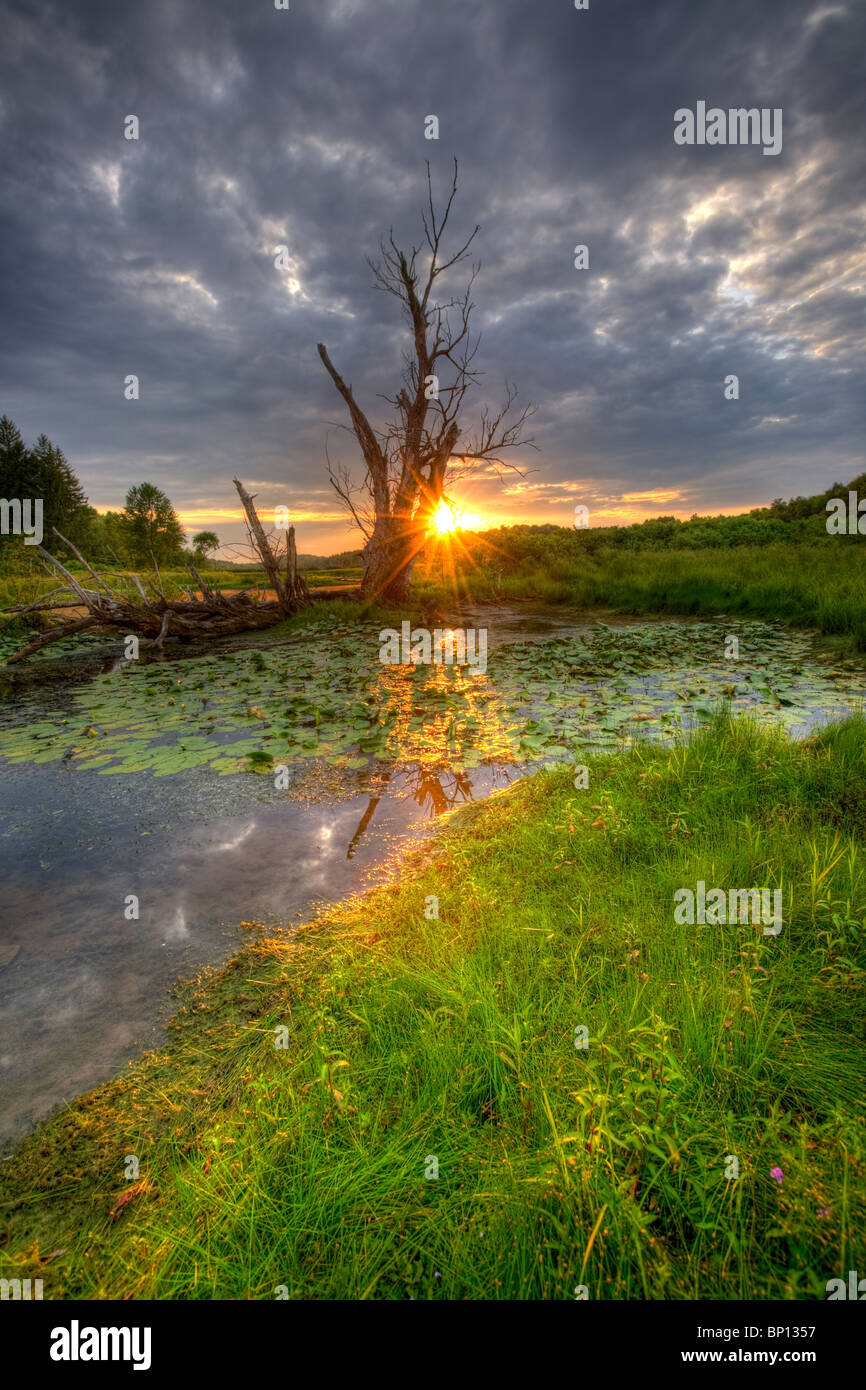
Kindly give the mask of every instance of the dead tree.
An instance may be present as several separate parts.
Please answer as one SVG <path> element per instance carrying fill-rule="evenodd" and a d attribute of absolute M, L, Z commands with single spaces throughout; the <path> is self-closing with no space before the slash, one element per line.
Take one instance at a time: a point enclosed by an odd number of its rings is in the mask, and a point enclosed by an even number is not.
<path fill-rule="evenodd" d="M 273 550 L 255 509 L 253 498 L 238 479 L 233 479 L 245 511 L 251 542 L 259 554 L 267 575 L 281 605 L 289 612 L 309 601 L 310 597 L 308 586 L 298 571 L 294 527 L 287 529 L 286 546 L 285 576 L 281 575 L 278 559 Z"/>
<path fill-rule="evenodd" d="M 319 356 L 346 405 L 365 466 L 365 481 L 357 487 L 346 470 L 335 470 L 328 461 L 330 481 L 364 536 L 362 594 L 400 603 L 405 600 L 417 554 L 426 539 L 431 516 L 444 496 L 446 486 L 485 462 L 522 472 L 502 458 L 503 452 L 532 442 L 522 433 L 533 408 L 528 406 L 512 417 L 517 390 L 506 383 L 505 401 L 498 411 L 482 410 L 479 426 L 458 449 L 464 431 L 459 418 L 468 391 L 478 384 L 479 374 L 473 365 L 480 339 L 470 336 L 471 292 L 479 267 L 474 265 L 462 291 L 440 302 L 436 293 L 438 279 L 465 260 L 479 228 L 452 254 L 444 252 L 443 239 L 457 189 L 456 159 L 449 196 L 441 214 L 435 210 L 429 162 L 427 166 L 427 208 L 422 217 L 425 245 L 404 253 L 391 235 L 380 243 L 381 261 L 369 261 L 378 288 L 399 300 L 411 336 L 398 391 L 385 399 L 395 412 L 381 429 L 374 428 L 322 343 L 318 345 Z M 426 269 L 418 260 L 424 253 Z"/>
<path fill-rule="evenodd" d="M 159 597 L 149 597 L 135 574 L 129 576 L 135 595 L 111 585 L 55 527 L 55 534 L 82 565 L 92 583 L 84 583 L 41 545 L 36 548 L 49 571 L 63 581 L 62 587 L 32 604 L 5 610 L 5 617 L 72 607 L 80 611 L 73 621 L 56 625 L 38 634 L 6 660 L 10 665 L 49 645 L 83 631 L 119 629 L 126 635 L 141 633 L 160 650 L 167 636 L 210 638 L 266 627 L 310 604 L 311 600 L 305 581 L 298 575 L 293 527 L 287 532 L 285 576 L 281 574 L 278 559 L 256 513 L 253 499 L 238 479 L 234 482 L 244 507 L 250 533 L 276 599 L 257 600 L 249 591 L 223 592 L 207 583 L 192 564 L 188 565 L 199 590 L 199 597 L 189 591 L 187 600 L 166 600 L 160 583 Z"/>

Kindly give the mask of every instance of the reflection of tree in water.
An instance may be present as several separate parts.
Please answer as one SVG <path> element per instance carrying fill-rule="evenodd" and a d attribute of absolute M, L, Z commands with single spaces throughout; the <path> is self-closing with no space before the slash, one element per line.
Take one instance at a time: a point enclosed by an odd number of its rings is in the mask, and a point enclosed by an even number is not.
<path fill-rule="evenodd" d="M 472 780 L 465 771 L 454 771 L 417 767 L 404 772 L 412 793 L 413 799 L 420 807 L 428 807 L 430 818 L 434 818 L 461 803 L 467 803 L 474 800 Z M 347 858 L 352 858 L 358 844 L 366 833 L 382 796 L 380 791 L 370 799 L 347 850 Z M 508 768 L 487 768 L 493 775 L 493 786 L 508 785 L 512 779 L 512 770 Z M 378 782 L 384 787 L 391 781 L 392 773 L 383 773 Z"/>
<path fill-rule="evenodd" d="M 413 799 L 420 807 L 428 806 L 431 819 L 462 802 L 472 801 L 472 784 L 466 772 L 447 772 L 443 774 L 429 769 L 417 769 L 414 775 Z"/>

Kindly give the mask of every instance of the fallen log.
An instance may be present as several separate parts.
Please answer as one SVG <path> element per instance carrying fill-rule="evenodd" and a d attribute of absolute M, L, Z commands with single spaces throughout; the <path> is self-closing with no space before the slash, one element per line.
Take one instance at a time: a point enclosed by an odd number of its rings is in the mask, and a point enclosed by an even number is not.
<path fill-rule="evenodd" d="M 7 665 L 17 662 L 46 646 L 83 631 L 98 626 L 98 620 L 89 616 L 51 629 L 39 635 L 7 658 Z"/>
<path fill-rule="evenodd" d="M 65 588 L 57 588 L 25 605 L 17 605 L 0 610 L 0 617 L 19 617 L 30 612 L 47 611 L 80 606 L 78 600 L 52 601 L 52 596 L 68 592 Z"/>
<path fill-rule="evenodd" d="M 57 605 L 85 608 L 86 617 L 45 630 L 6 659 L 8 665 L 72 634 L 86 630 L 119 629 L 126 635 L 138 633 L 152 640 L 153 647 L 161 651 L 167 636 L 211 638 L 267 627 L 313 602 L 305 581 L 298 575 L 293 527 L 287 536 L 285 577 L 258 518 L 252 498 L 237 478 L 235 484 L 242 500 L 254 546 L 258 552 L 277 599 L 257 599 L 247 590 L 226 593 L 207 584 L 193 565 L 189 566 L 202 596 L 167 600 L 159 582 L 160 597 L 149 598 L 136 575 L 130 575 L 141 601 L 114 590 L 67 539 L 54 530 L 99 588 L 89 589 L 43 546 L 36 547 L 47 568 L 63 580 L 63 587 L 52 592 L 71 595 L 71 599 Z M 44 605 L 44 598 L 22 610 Z"/>

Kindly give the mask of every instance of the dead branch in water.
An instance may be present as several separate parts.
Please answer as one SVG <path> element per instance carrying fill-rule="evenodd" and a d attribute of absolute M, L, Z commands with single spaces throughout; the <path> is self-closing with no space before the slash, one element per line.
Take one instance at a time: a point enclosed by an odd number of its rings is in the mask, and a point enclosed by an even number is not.
<path fill-rule="evenodd" d="M 90 616 L 72 622 L 64 624 L 40 634 L 8 658 L 6 664 L 12 664 L 39 650 L 44 647 L 79 632 L 95 627 L 98 623 L 95 618 Z"/>
<path fill-rule="evenodd" d="M 125 635 L 140 634 L 151 640 L 154 647 L 161 650 L 167 636 L 210 638 L 266 627 L 311 604 L 309 590 L 297 570 L 294 527 L 287 534 L 285 578 L 280 572 L 280 565 L 256 513 L 254 501 L 238 479 L 234 479 L 248 522 L 251 537 L 277 599 L 255 600 L 248 591 L 224 592 L 207 584 L 191 563 L 189 567 L 201 594 L 178 600 L 167 600 L 160 581 L 160 597 L 149 600 L 137 576 L 131 576 L 140 597 L 140 602 L 112 587 L 55 527 L 55 534 L 76 557 L 98 588 L 87 588 L 58 559 L 40 545 L 37 549 L 48 570 L 64 582 L 53 594 L 68 596 L 65 601 L 49 605 L 43 597 L 34 604 L 8 611 L 10 616 L 40 608 L 80 607 L 86 610 L 86 616 L 51 628 L 33 638 L 6 660 L 10 665 L 45 647 L 80 631 L 120 629 Z"/>

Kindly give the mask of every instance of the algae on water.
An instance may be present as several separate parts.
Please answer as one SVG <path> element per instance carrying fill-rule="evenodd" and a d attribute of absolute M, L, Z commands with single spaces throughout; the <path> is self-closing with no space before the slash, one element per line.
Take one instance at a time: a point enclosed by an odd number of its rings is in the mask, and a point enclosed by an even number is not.
<path fill-rule="evenodd" d="M 206 765 L 219 774 L 272 772 L 276 766 L 317 758 L 341 769 L 358 769 L 374 762 L 472 768 L 483 762 L 574 758 L 579 751 L 620 745 L 638 734 L 651 739 L 668 738 L 676 727 L 706 719 L 721 699 L 792 729 L 812 724 L 820 712 L 848 712 L 862 703 L 849 673 L 825 667 L 811 657 L 811 638 L 764 623 L 678 622 L 610 626 L 599 621 L 585 634 L 513 641 L 493 650 L 484 676 L 466 667 L 380 665 L 378 630 L 360 624 L 310 634 L 306 641 L 142 667 L 131 665 L 97 677 L 73 696 L 72 708 L 19 727 L 0 728 L 0 756 L 16 761 L 49 762 L 59 759 L 112 776 L 144 771 L 160 776 Z M 725 640 L 731 629 L 738 635 L 740 659 L 725 660 Z"/>

